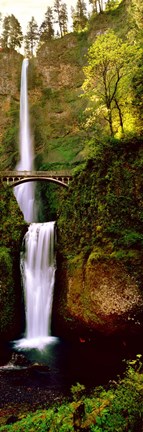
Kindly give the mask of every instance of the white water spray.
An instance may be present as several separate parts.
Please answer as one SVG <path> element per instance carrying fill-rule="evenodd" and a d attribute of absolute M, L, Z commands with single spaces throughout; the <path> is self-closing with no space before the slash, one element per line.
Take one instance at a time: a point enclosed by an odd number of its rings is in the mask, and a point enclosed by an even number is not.
<path fill-rule="evenodd" d="M 24 59 L 22 66 L 21 81 L 20 104 L 20 160 L 16 167 L 16 171 L 31 171 L 33 168 L 33 150 L 32 139 L 30 131 L 29 118 L 28 102 L 27 81 L 28 59 Z M 25 221 L 30 222 L 36 222 L 37 219 L 36 214 L 36 210 L 34 201 L 35 195 L 35 182 L 29 182 L 18 186 L 14 188 L 14 193 L 20 208 L 23 213 Z"/>
<path fill-rule="evenodd" d="M 16 342 L 16 347 L 20 348 L 35 347 L 42 349 L 45 344 L 55 342 L 55 338 L 50 338 L 51 330 L 51 315 L 55 275 L 55 263 L 54 242 L 55 222 L 49 222 L 47 223 L 31 223 L 24 239 L 25 243 L 25 252 L 22 257 L 21 264 L 25 301 L 26 317 L 26 333 L 24 338 Z M 28 60 L 24 59 L 22 67 L 21 86 L 20 109 L 20 161 L 16 168 L 17 170 L 21 171 L 25 170 L 30 172 L 33 168 L 33 151 L 29 123 L 28 103 L 27 84 L 27 76 Z M 35 190 L 33 181 L 14 187 L 14 192 L 19 205 L 24 215 L 24 219 L 28 222 L 35 222 L 36 219 L 34 206 Z"/>
<path fill-rule="evenodd" d="M 22 276 L 24 289 L 26 310 L 26 333 L 25 338 L 20 341 L 19 342 L 18 346 L 22 347 L 27 346 L 40 346 L 45 344 L 48 340 L 48 338 L 51 334 L 51 314 L 55 276 L 55 267 L 54 239 L 55 223 L 53 222 L 49 222 L 47 223 L 32 223 L 29 227 L 24 239 L 25 241 L 25 252 L 22 258 L 21 262 Z"/>

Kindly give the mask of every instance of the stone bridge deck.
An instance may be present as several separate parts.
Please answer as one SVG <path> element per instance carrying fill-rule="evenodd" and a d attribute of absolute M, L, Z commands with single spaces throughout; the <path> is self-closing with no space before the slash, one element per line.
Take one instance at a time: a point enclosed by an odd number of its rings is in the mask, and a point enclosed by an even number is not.
<path fill-rule="evenodd" d="M 0 179 L 2 183 L 5 183 L 10 186 L 16 186 L 25 182 L 34 181 L 50 181 L 58 184 L 62 186 L 68 187 L 69 183 L 72 178 L 72 172 L 68 170 L 54 171 L 28 171 L 26 170 L 22 171 L 18 171 L 14 170 L 12 171 L 1 171 L 0 174 Z"/>

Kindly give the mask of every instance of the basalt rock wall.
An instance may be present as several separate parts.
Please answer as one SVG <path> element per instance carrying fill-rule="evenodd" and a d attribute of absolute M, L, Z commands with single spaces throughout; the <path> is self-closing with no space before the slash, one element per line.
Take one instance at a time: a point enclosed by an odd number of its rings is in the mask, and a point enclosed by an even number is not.
<path fill-rule="evenodd" d="M 106 261 L 99 261 L 93 264 L 87 262 L 80 265 L 75 265 L 64 260 L 60 264 L 57 273 L 57 278 L 55 294 L 54 310 L 56 332 L 62 336 L 84 338 L 91 338 L 96 335 L 112 336 L 139 335 L 143 330 L 143 297 L 139 287 L 134 277 L 129 274 L 125 265 L 114 260 Z"/>
<path fill-rule="evenodd" d="M 24 314 L 23 295 L 20 277 L 20 252 L 23 236 L 27 228 L 27 226 L 23 219 L 23 216 L 21 212 L 11 189 L 0 184 L 0 193 L 1 197 L 0 204 L 1 213 L 0 258 L 0 340 L 11 340 L 20 335 L 24 325 Z"/>

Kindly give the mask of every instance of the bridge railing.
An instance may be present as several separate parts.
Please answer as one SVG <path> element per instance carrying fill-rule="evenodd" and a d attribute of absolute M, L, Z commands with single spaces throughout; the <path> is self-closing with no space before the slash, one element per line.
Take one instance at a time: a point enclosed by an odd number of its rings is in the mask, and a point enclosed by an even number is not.
<path fill-rule="evenodd" d="M 41 177 L 47 176 L 50 177 L 72 177 L 72 172 L 68 170 L 54 171 L 26 171 L 28 170 L 20 171 L 15 170 L 11 171 L 1 171 L 0 173 L 0 177 L 34 177 L 32 176 Z"/>
<path fill-rule="evenodd" d="M 47 181 L 51 181 L 55 183 L 57 183 L 63 186 L 68 187 L 69 184 L 71 179 L 72 179 L 72 175 L 71 171 L 67 170 L 57 171 L 25 171 L 27 170 L 22 171 L 18 171 L 14 170 L 15 171 L 1 171 L 0 174 L 0 178 L 1 182 L 13 187 L 22 183 L 30 181 L 43 181 L 41 180 Z"/>

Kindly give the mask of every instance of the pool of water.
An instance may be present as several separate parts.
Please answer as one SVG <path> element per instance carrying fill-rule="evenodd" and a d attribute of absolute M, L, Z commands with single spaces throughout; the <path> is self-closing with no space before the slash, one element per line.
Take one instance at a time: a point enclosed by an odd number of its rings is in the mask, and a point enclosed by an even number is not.
<path fill-rule="evenodd" d="M 39 379 L 42 374 L 49 377 L 54 377 L 54 381 L 55 385 L 60 386 L 65 385 L 70 386 L 78 382 L 82 383 L 89 387 L 107 384 L 111 380 L 115 380 L 118 374 L 122 374 L 125 368 L 125 364 L 124 359 L 133 359 L 137 353 L 141 353 L 140 344 L 133 340 L 128 344 L 124 342 L 119 341 L 115 343 L 115 341 L 107 340 L 87 342 L 83 340 L 79 340 L 78 342 L 71 342 L 55 337 L 49 337 L 40 348 L 36 346 L 36 341 L 29 341 L 29 346 L 27 346 L 27 342 L 23 339 L 23 345 L 17 341 L 17 349 L 14 342 L 2 347 L 0 358 L 0 364 L 6 367 L 9 363 L 13 352 L 16 352 L 25 356 L 29 361 L 31 365 L 37 365 L 37 372 L 39 375 Z M 40 366 L 38 370 L 38 365 Z"/>

